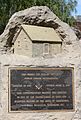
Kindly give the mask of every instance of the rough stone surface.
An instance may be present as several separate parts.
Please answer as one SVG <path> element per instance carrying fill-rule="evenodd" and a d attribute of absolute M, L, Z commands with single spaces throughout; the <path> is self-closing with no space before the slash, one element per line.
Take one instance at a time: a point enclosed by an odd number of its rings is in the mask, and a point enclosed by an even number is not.
<path fill-rule="evenodd" d="M 48 7 L 44 6 L 39 6 L 41 7 L 36 6 L 34 7 L 32 7 L 28 9 L 21 11 L 18 12 L 13 15 L 12 16 L 9 21 L 3 33 L 0 37 L 0 49 L 1 53 L 9 49 L 10 46 L 11 48 L 11 43 L 14 37 L 18 31 L 18 29 L 21 25 L 22 24 L 29 24 L 33 25 L 48 26 L 53 27 L 58 33 L 62 39 L 64 41 L 68 44 L 72 43 L 72 42 L 76 41 L 77 38 L 74 32 L 70 27 L 70 26 L 60 20 Z"/>
<path fill-rule="evenodd" d="M 81 31 L 76 27 L 72 27 L 73 30 L 78 38 L 79 39 L 81 39 Z"/>

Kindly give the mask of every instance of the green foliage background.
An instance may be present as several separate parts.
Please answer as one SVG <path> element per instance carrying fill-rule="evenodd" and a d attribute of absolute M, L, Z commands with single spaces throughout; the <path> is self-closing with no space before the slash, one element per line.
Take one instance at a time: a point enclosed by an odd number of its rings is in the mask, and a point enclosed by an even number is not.
<path fill-rule="evenodd" d="M 76 12 L 76 8 L 77 2 L 76 0 L 0 0 L 0 34 L 3 32 L 5 27 L 8 22 L 8 21 L 12 14 L 16 12 L 21 10 L 26 9 L 33 6 L 48 6 L 61 20 L 68 23 L 68 24 L 73 25 L 74 23 L 74 19 L 71 15 L 71 12 L 74 11 Z"/>

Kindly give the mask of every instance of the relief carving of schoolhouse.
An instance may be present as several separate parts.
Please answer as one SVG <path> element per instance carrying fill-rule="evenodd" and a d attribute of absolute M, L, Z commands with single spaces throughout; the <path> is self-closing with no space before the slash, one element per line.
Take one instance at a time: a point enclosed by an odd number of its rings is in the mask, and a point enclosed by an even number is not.
<path fill-rule="evenodd" d="M 53 28 L 45 27 L 36 26 L 30 25 L 22 25 L 20 31 L 17 35 L 13 41 L 13 48 L 12 46 L 14 54 L 24 55 L 29 57 L 33 57 L 48 56 L 52 56 L 54 55 L 62 52 L 62 41 L 58 35 Z"/>

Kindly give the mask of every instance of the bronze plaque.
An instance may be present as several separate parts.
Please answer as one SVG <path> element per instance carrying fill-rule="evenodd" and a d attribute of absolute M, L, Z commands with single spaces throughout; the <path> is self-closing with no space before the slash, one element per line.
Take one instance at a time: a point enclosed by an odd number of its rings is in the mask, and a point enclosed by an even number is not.
<path fill-rule="evenodd" d="M 74 106 L 73 105 L 73 72 L 73 68 L 10 68 L 9 71 L 10 80 L 8 81 L 10 82 L 9 85 L 9 105 L 10 111 L 21 111 L 38 110 L 72 110 Z"/>

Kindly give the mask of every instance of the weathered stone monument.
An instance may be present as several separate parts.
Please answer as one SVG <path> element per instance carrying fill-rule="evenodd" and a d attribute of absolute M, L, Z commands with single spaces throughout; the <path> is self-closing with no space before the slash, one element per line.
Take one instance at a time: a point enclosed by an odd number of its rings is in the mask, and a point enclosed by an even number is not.
<path fill-rule="evenodd" d="M 81 47 L 80 42 L 71 28 L 67 24 L 63 22 L 45 6 L 39 7 L 33 7 L 26 10 L 15 13 L 10 19 L 3 33 L 0 37 L 0 119 L 3 120 L 40 120 L 81 120 Z"/>

